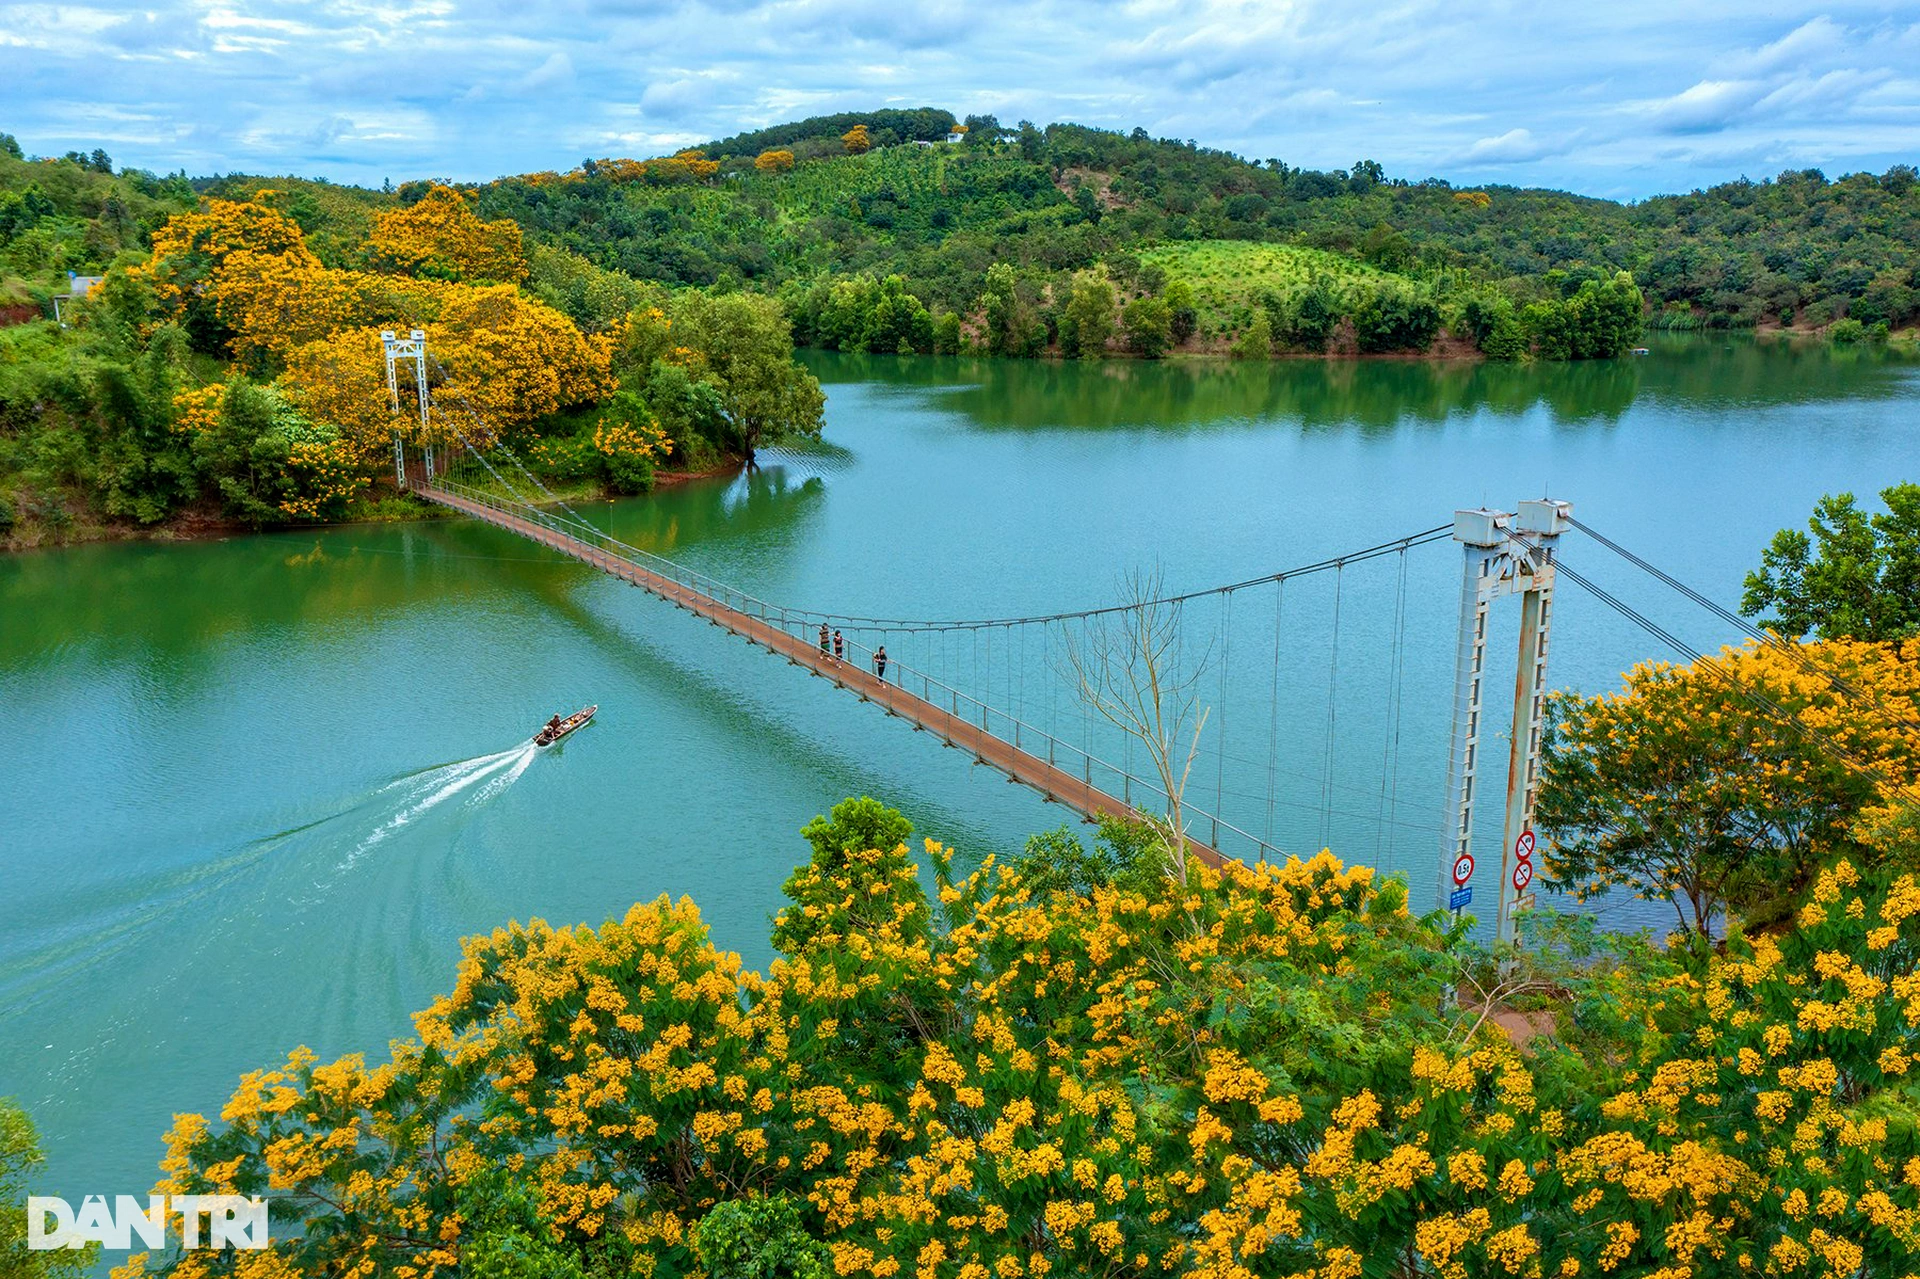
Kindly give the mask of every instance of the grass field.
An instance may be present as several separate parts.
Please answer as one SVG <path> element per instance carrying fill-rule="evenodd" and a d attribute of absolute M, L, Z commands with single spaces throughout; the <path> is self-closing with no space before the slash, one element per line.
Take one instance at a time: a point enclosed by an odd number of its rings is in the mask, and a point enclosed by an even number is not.
<path fill-rule="evenodd" d="M 1233 240 L 1165 243 L 1139 252 L 1140 261 L 1164 268 L 1169 279 L 1184 279 L 1194 291 L 1200 338 L 1229 337 L 1249 324 L 1255 303 L 1266 291 L 1283 296 L 1306 288 L 1316 275 L 1325 280 L 1345 303 L 1352 303 L 1356 294 L 1396 277 L 1338 254 L 1310 248 Z"/>

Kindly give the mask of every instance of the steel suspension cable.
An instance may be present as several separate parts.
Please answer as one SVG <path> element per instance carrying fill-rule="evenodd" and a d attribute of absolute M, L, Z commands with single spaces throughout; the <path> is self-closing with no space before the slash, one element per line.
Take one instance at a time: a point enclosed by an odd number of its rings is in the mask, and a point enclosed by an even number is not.
<path fill-rule="evenodd" d="M 1763 694 L 1748 687 L 1720 661 L 1687 643 L 1631 606 L 1566 565 L 1562 557 L 1554 557 L 1555 569 L 1629 620 L 1671 647 L 1731 689 L 1736 694 L 1800 735 L 1803 739 L 1821 749 L 1831 761 L 1877 786 L 1884 781 L 1870 765 L 1863 764 L 1841 743 L 1801 720 L 1797 714 Z M 1910 787 L 1897 787 L 1901 798 L 1910 805 L 1918 799 Z"/>
<path fill-rule="evenodd" d="M 1785 655 L 1807 672 L 1818 676 L 1843 693 L 1866 700 L 1895 720 L 1913 728 L 1920 728 L 1920 718 L 1886 703 L 1870 690 L 1863 689 L 1809 658 L 1800 645 L 1776 633 L 1751 623 L 1587 524 L 1568 515 L 1568 523 L 1598 543 L 1756 641 Z"/>

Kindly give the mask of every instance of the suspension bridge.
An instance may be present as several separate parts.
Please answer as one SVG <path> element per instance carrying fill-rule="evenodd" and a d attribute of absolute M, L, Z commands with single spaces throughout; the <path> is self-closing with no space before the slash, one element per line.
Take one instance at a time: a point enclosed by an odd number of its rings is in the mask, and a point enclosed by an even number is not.
<path fill-rule="evenodd" d="M 1540 778 L 1555 578 L 1564 574 L 1688 660 L 1712 659 L 1562 562 L 1560 538 L 1575 530 L 1761 642 L 1780 643 L 1575 519 L 1569 503 L 1547 499 L 1517 503 L 1515 511 L 1461 510 L 1445 523 L 1256 578 L 1175 594 L 1138 581 L 1131 597 L 1113 605 L 1049 614 L 961 619 L 860 616 L 776 603 L 611 535 L 559 498 L 463 404 L 469 427 L 430 398 L 424 333 L 403 337 L 385 333 L 391 409 L 401 416 L 400 364 L 410 365 L 420 420 L 413 440 L 394 435 L 395 482 L 424 499 L 549 548 L 640 589 L 805 670 L 1085 817 L 1170 816 L 1192 855 L 1204 861 L 1284 859 L 1308 837 L 1324 848 L 1337 818 L 1371 824 L 1379 844 L 1404 832 L 1437 855 L 1436 902 L 1462 910 L 1478 884 L 1501 937 L 1511 938 L 1514 911 L 1530 904 L 1536 843 L 1531 824 Z M 1438 824 L 1425 804 L 1403 815 L 1399 797 L 1410 552 L 1449 543 L 1460 567 L 1445 804 Z M 1379 735 L 1379 787 L 1357 785 L 1335 768 L 1347 578 L 1371 565 L 1383 578 L 1375 597 L 1392 599 L 1387 618 L 1349 619 L 1371 651 L 1387 655 L 1366 686 L 1368 728 Z M 1504 768 L 1485 766 L 1490 611 L 1509 596 L 1520 603 L 1511 721 L 1500 715 L 1492 738 L 1506 737 Z M 1505 783 L 1498 872 L 1476 874 L 1475 818 L 1485 773 Z M 1318 583 L 1330 633 L 1325 653 L 1298 642 L 1288 601 Z M 1286 821 L 1287 807 L 1319 822 Z"/>

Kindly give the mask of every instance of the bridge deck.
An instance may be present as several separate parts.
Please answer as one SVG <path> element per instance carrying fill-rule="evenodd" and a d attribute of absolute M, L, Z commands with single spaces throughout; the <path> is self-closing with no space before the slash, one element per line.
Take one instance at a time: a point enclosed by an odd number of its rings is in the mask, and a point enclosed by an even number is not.
<path fill-rule="evenodd" d="M 750 641 L 911 723 L 918 730 L 933 732 L 948 745 L 971 753 L 974 759 L 1088 817 L 1133 815 L 1133 807 L 1076 775 L 1019 748 L 965 718 L 853 664 L 833 659 L 816 645 L 618 555 L 534 521 L 438 488 L 415 484 L 412 491 L 419 496 L 544 545 L 630 583 Z M 1189 850 L 1209 864 L 1218 865 L 1224 859 L 1214 849 L 1188 837 Z"/>

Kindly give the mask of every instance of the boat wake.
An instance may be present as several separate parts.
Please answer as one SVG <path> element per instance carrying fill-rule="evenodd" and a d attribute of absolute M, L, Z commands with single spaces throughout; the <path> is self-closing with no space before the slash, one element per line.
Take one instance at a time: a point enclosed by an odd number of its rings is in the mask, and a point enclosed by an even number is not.
<path fill-rule="evenodd" d="M 445 765 L 402 777 L 382 788 L 382 793 L 403 789 L 397 812 L 369 833 L 344 857 L 337 869 L 348 869 L 381 843 L 441 805 L 466 794 L 468 804 L 485 803 L 512 785 L 526 770 L 539 750 L 530 740 L 508 750 Z"/>

